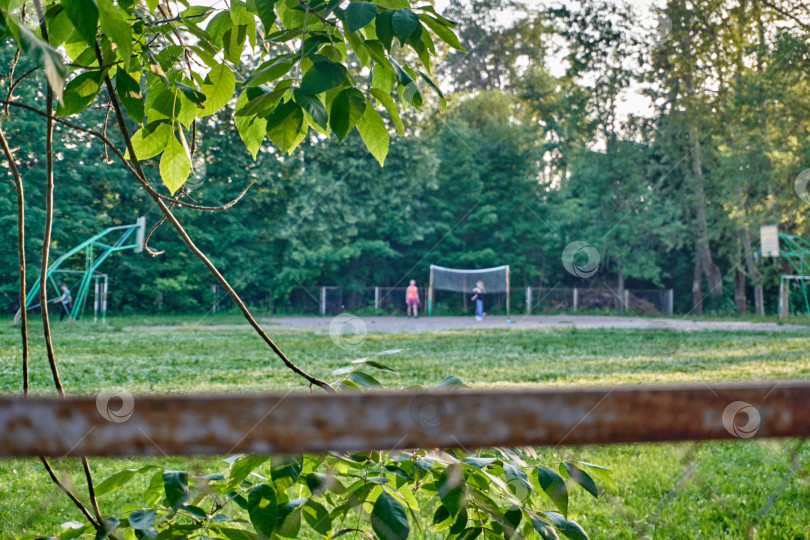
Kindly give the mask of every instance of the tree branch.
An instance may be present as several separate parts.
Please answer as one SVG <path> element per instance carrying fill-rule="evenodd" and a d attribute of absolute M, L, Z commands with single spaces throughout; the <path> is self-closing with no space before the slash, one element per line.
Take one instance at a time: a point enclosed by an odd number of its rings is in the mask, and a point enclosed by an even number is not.
<path fill-rule="evenodd" d="M 287 357 L 266 333 L 253 316 L 238 294 L 216 267 L 191 239 L 183 227 L 148 181 L 134 150 L 126 123 L 112 83 L 109 76 L 105 76 L 104 81 L 114 109 L 119 128 L 130 156 L 132 165 L 137 173 L 136 178 L 156 203 L 164 215 L 172 225 L 188 248 L 207 268 L 234 301 L 245 318 L 263 340 L 284 363 L 291 370 L 306 379 L 309 383 L 320 387 L 329 392 L 335 391 L 329 384 L 308 374 L 291 361 Z M 101 59 L 101 51 L 96 43 L 96 56 Z"/>
<path fill-rule="evenodd" d="M 26 303 L 26 263 L 24 229 L 25 220 L 24 207 L 24 193 L 22 180 L 13 155 L 4 133 L 0 126 L 0 142 L 15 183 L 17 203 L 17 211 L 19 274 L 19 298 L 21 314 L 22 364 L 23 384 L 23 392 L 26 397 L 29 391 L 29 382 L 28 359 L 29 355 L 28 330 Z"/>
<path fill-rule="evenodd" d="M 93 526 L 94 528 L 98 529 L 100 525 L 93 517 L 84 505 L 78 499 L 56 476 L 48 461 L 45 457 L 40 456 L 40 459 L 52 480 L 70 499 L 78 507 Z"/>

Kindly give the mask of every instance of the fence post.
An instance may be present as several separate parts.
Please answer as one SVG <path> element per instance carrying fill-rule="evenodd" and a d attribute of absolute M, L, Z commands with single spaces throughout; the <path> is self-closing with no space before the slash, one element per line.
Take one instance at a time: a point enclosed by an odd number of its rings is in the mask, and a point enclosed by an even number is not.
<path fill-rule="evenodd" d="M 101 306 L 102 324 L 106 324 L 106 318 L 108 299 L 108 277 L 105 273 L 102 289 L 101 302 Z"/>
<path fill-rule="evenodd" d="M 531 288 L 530 286 L 526 288 L 526 314 L 530 314 L 532 310 L 532 293 Z"/>
<path fill-rule="evenodd" d="M 623 313 L 629 310 L 629 291 L 628 289 L 624 289 L 623 294 L 623 302 L 622 311 Z"/>
<path fill-rule="evenodd" d="M 667 295 L 668 299 L 667 314 L 669 315 L 673 315 L 674 311 L 674 291 L 671 287 L 668 291 Z"/>
<path fill-rule="evenodd" d="M 323 285 L 320 289 L 320 303 L 319 310 L 321 315 L 325 315 L 326 313 L 326 289 Z"/>
<path fill-rule="evenodd" d="M 785 296 L 784 292 L 785 286 L 785 281 L 783 276 L 780 280 L 779 290 L 778 311 L 778 317 L 780 321 L 784 318 Z"/>
<path fill-rule="evenodd" d="M 375 285 L 374 290 L 374 307 L 375 311 L 379 311 L 380 307 L 379 306 L 380 295 L 379 294 L 379 287 Z"/>
<path fill-rule="evenodd" d="M 573 309 L 574 313 L 577 313 L 578 307 L 578 288 L 574 287 L 573 290 Z"/>

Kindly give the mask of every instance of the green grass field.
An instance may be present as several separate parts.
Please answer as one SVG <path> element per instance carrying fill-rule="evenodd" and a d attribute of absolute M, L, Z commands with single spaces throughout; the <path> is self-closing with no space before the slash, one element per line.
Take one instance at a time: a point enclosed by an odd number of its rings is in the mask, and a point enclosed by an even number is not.
<path fill-rule="evenodd" d="M 291 331 L 270 333 L 295 362 L 315 375 L 330 380 L 331 371 L 362 355 L 397 347 L 408 350 L 387 359 L 401 374 L 381 376 L 385 386 L 432 385 L 448 375 L 455 375 L 471 386 L 488 387 L 593 385 L 807 378 L 810 373 L 810 331 L 759 332 L 652 332 L 645 330 L 475 330 L 429 333 L 370 334 L 358 350 L 347 351 L 335 346 L 328 335 Z M 810 448 L 796 440 L 750 440 L 706 443 L 646 444 L 541 449 L 542 459 L 574 458 L 611 467 L 617 484 L 596 501 L 578 491 L 572 500 L 572 516 L 595 538 L 810 538 Z M 191 326 L 172 331 L 130 331 L 122 327 L 140 324 L 181 324 L 181 319 L 114 319 L 105 327 L 87 323 L 55 324 L 55 345 L 64 384 L 70 394 L 92 394 L 122 387 L 134 393 L 270 391 L 305 386 L 282 366 L 256 336 L 247 330 L 212 330 Z M 61 523 L 80 516 L 64 495 L 55 491 L 38 460 L 0 460 L 0 536 L 7 537 L 13 532 L 54 533 Z M 0 320 L 0 393 L 21 392 L 19 330 Z M 171 466 L 215 472 L 225 468 L 218 458 L 91 459 L 98 480 L 115 471 L 152 461 Z M 41 340 L 41 327 L 34 321 L 31 375 L 32 392 L 51 393 L 52 384 Z M 124 490 L 100 498 L 105 513 L 119 512 L 139 502 L 134 495 L 140 485 L 136 480 Z M 75 459 L 58 460 L 58 471 L 73 481 L 77 493 L 84 493 L 83 477 Z M 209 316 L 204 323 L 228 324 L 238 322 L 238 318 Z"/>

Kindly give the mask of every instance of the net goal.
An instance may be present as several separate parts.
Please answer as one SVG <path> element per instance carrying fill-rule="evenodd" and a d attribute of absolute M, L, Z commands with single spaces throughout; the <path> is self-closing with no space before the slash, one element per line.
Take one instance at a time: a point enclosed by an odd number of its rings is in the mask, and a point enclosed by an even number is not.
<path fill-rule="evenodd" d="M 477 282 L 481 281 L 484 285 L 485 293 L 505 293 L 507 317 L 509 313 L 510 269 L 508 265 L 482 269 L 458 269 L 448 268 L 436 265 L 431 265 L 428 295 L 428 315 L 432 315 L 434 304 L 434 291 L 440 290 L 464 293 L 471 293 Z"/>

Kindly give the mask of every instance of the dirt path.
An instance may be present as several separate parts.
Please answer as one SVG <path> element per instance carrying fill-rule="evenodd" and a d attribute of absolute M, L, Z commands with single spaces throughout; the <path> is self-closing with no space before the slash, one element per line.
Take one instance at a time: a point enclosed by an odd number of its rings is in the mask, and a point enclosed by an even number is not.
<path fill-rule="evenodd" d="M 808 329 L 806 325 L 740 321 L 699 321 L 674 317 L 670 318 L 643 318 L 639 317 L 554 315 L 516 316 L 509 323 L 506 317 L 488 317 L 477 323 L 473 317 L 421 317 L 417 319 L 388 316 L 369 316 L 359 317 L 347 314 L 334 317 L 284 317 L 264 318 L 259 321 L 269 330 L 283 329 L 308 330 L 318 332 L 328 332 L 330 328 L 349 326 L 369 332 L 418 332 L 486 328 L 515 328 L 528 329 L 561 328 L 601 329 L 608 328 L 631 329 L 662 328 L 687 331 L 702 330 L 743 330 L 768 331 Z M 124 330 L 167 330 L 195 328 L 210 330 L 238 330 L 251 328 L 246 324 L 210 325 L 190 325 L 175 326 L 128 326 Z"/>

